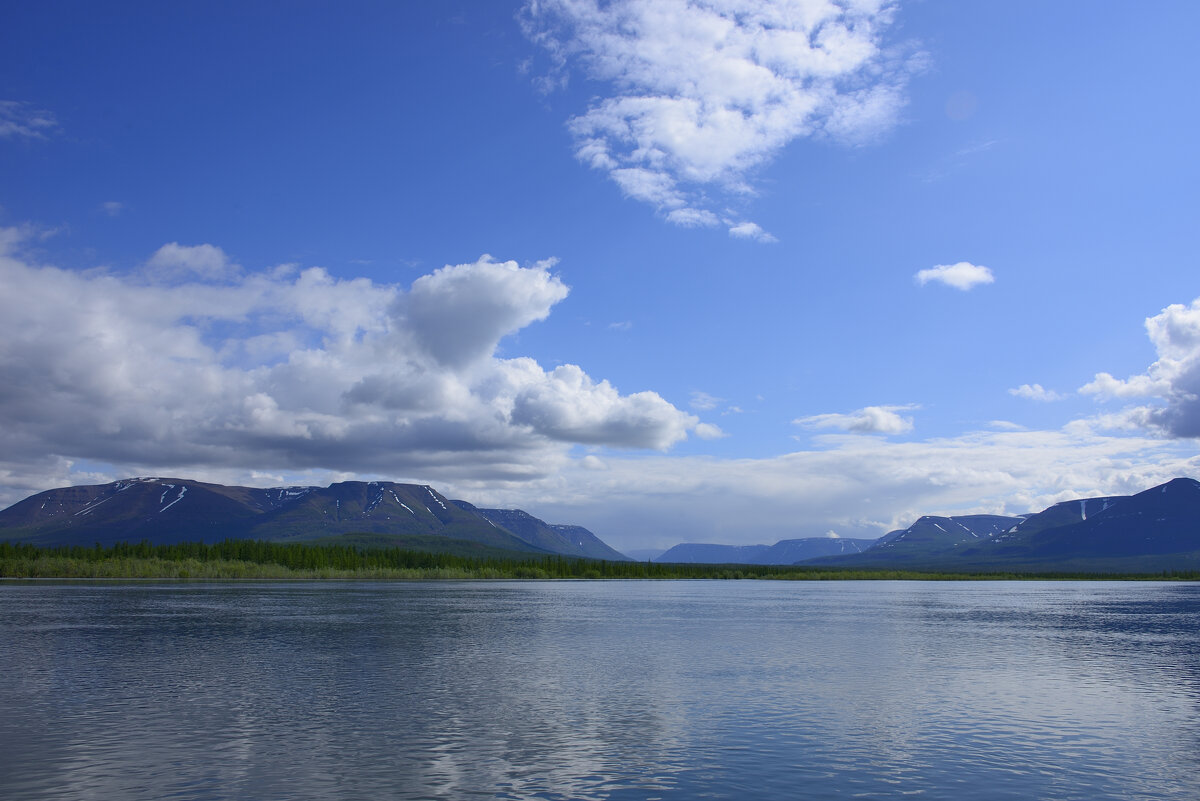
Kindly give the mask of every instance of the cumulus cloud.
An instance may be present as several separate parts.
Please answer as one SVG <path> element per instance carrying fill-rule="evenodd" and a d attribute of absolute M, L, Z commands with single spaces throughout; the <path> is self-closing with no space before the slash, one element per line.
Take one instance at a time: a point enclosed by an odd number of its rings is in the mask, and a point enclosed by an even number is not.
<path fill-rule="evenodd" d="M 541 262 L 530 268 L 521 268 L 514 261 L 496 262 L 485 254 L 476 263 L 444 267 L 415 281 L 409 293 L 401 299 L 400 307 L 421 346 L 439 362 L 450 367 L 460 367 L 491 356 L 502 338 L 548 316 L 551 308 L 567 296 L 570 289 L 549 271 L 554 261 Z"/>
<path fill-rule="evenodd" d="M 414 282 L 409 290 L 364 279 L 339 279 L 318 268 L 242 272 L 215 245 L 163 246 L 138 273 L 78 272 L 36 264 L 19 254 L 21 233 L 0 230 L 0 477 L 7 470 L 68 476 L 77 462 L 201 471 L 258 471 L 276 475 L 315 471 L 414 476 L 425 481 L 451 472 L 519 482 L 555 469 L 574 443 L 634 449 L 665 449 L 697 430 L 698 420 L 651 391 L 623 395 L 607 381 L 593 379 L 575 364 L 546 371 L 530 358 L 502 358 L 495 353 L 504 337 L 544 317 L 569 291 L 545 261 L 529 268 L 484 257 L 474 263 L 447 266 Z"/>
<path fill-rule="evenodd" d="M 1144 373 L 1120 380 L 1107 373 L 1098 373 L 1093 380 L 1079 389 L 1080 393 L 1095 395 L 1101 400 L 1143 398 L 1159 400 L 1159 404 L 1136 407 L 1124 411 L 1121 416 L 1124 421 L 1157 431 L 1170 437 L 1200 438 L 1200 297 L 1187 306 L 1174 303 L 1145 321 L 1147 333 L 1156 350 L 1158 358 Z"/>
<path fill-rule="evenodd" d="M 729 235 L 737 238 L 750 239 L 761 242 L 769 243 L 778 242 L 777 238 L 764 230 L 758 224 L 751 222 L 744 222 L 739 224 L 734 225 L 729 228 Z"/>
<path fill-rule="evenodd" d="M 794 139 L 816 136 L 851 142 L 869 140 L 893 126 L 904 103 L 904 89 L 918 59 L 904 60 L 882 42 L 895 10 L 892 2 L 813 2 L 806 0 L 632 0 L 528 0 L 521 17 L 526 33 L 548 51 L 561 78 L 544 84 L 562 85 L 569 64 L 578 65 L 590 79 L 606 84 L 610 91 L 568 122 L 580 160 L 608 174 L 627 195 L 655 206 L 672 222 L 683 225 L 715 225 L 718 218 L 707 208 L 706 188 L 736 196 L 751 193 L 750 174 Z"/>
<path fill-rule="evenodd" d="M 914 277 L 915 281 L 922 286 L 932 281 L 941 283 L 959 290 L 968 291 L 978 285 L 994 283 L 994 277 L 992 273 L 987 267 L 979 266 L 966 262 L 959 262 L 952 265 L 941 265 L 918 271 Z"/>
<path fill-rule="evenodd" d="M 901 406 L 870 406 L 847 414 L 829 413 L 795 419 L 793 423 L 807 428 L 820 429 L 835 428 L 856 433 L 902 434 L 913 430 L 913 421 L 911 417 L 900 416 L 899 412 L 908 411 L 918 407 L 911 405 Z"/>
<path fill-rule="evenodd" d="M 1046 389 L 1039 384 L 1024 384 L 1016 388 L 1009 388 L 1008 393 L 1014 396 L 1030 400 L 1045 402 L 1063 400 L 1066 396 L 1054 391 Z"/>
<path fill-rule="evenodd" d="M 53 114 L 26 102 L 6 100 L 0 100 L 0 138 L 11 138 L 44 139 L 59 126 Z"/>
<path fill-rule="evenodd" d="M 687 436 L 687 430 L 697 428 L 698 419 L 678 410 L 654 392 L 641 392 L 622 397 L 607 381 L 594 382 L 576 365 L 563 365 L 536 382 L 524 382 L 514 399 L 511 415 L 513 423 L 524 424 L 546 436 L 566 442 L 601 444 L 628 448 L 646 447 L 664 450 Z"/>

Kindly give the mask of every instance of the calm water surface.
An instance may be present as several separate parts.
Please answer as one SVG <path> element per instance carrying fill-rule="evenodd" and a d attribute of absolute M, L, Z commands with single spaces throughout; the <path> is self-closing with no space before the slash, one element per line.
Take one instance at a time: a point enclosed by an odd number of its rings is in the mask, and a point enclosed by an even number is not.
<path fill-rule="evenodd" d="M 1198 799 L 1200 788 L 1200 586 L 1163 583 L 613 582 L 191 584 L 0 584 L 0 799 L 462 799 L 804 799 L 918 796 L 931 799 Z"/>

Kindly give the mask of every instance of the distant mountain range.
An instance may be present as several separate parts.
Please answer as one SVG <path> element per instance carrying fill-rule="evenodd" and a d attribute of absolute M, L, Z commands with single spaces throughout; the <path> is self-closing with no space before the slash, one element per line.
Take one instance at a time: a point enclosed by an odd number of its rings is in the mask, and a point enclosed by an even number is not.
<path fill-rule="evenodd" d="M 882 566 L 966 570 L 1149 572 L 1174 569 L 1200 569 L 1200 482 L 1189 478 L 1179 478 L 1131 496 L 1106 496 L 1061 502 L 1035 514 L 1018 517 L 980 515 L 956 517 L 923 517 L 907 529 L 888 534 L 861 555 L 818 560 L 821 564 L 870 567 Z"/>
<path fill-rule="evenodd" d="M 876 540 L 829 537 L 818 537 L 782 540 L 772 545 L 733 546 L 729 545 L 694 543 L 682 543 L 653 558 L 653 562 L 672 563 L 751 564 L 760 565 L 785 565 L 794 564 L 821 557 L 860 553 L 875 544 Z"/>
<path fill-rule="evenodd" d="M 780 541 L 774 545 L 737 546 L 687 543 L 674 546 L 653 561 L 746 564 L 800 564 L 850 567 L 977 571 L 1151 572 L 1200 569 L 1200 482 L 1190 478 L 1179 478 L 1132 496 L 1108 496 L 1064 501 L 1035 514 L 1019 516 L 979 515 L 921 517 L 908 528 L 890 532 L 877 540 L 818 538 Z"/>
<path fill-rule="evenodd" d="M 627 560 L 582 526 L 550 525 L 520 510 L 479 509 L 463 501 L 451 501 L 429 486 L 383 482 L 343 482 L 324 487 L 291 487 L 267 489 L 219 485 L 178 478 L 135 478 L 106 484 L 55 489 L 36 494 L 0 512 L 0 540 L 17 540 L 39 545 L 86 545 L 146 541 L 164 544 L 187 541 L 215 542 L 228 538 L 279 541 L 319 540 L 346 534 L 373 535 L 371 543 L 403 545 L 461 541 L 493 549 L 616 560 Z"/>
<path fill-rule="evenodd" d="M 521 510 L 487 509 L 447 498 L 429 486 L 386 482 L 343 482 L 324 487 L 247 488 L 226 486 L 176 478 L 135 478 L 102 485 L 69 487 L 38 493 L 0 512 L 0 540 L 17 540 L 39 545 L 86 545 L 147 540 L 156 543 L 250 538 L 277 541 L 309 541 L 356 535 L 355 542 L 427 549 L 470 547 L 474 553 L 512 551 L 614 560 L 628 559 L 581 526 L 548 524 Z M 893 531 L 877 540 L 826 537 L 783 540 L 772 545 L 742 546 L 682 543 L 653 558 L 653 562 L 692 562 L 765 565 L 798 564 L 847 567 L 977 571 L 1153 572 L 1200 569 L 1200 481 L 1179 478 L 1134 495 L 1078 499 L 1059 503 L 1035 514 L 1019 516 L 977 515 L 921 517 L 906 529 Z"/>

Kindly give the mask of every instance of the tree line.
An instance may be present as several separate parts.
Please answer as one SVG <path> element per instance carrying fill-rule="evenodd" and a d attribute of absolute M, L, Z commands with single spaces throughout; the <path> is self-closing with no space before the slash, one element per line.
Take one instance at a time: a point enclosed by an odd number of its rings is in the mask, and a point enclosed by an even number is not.
<path fill-rule="evenodd" d="M 345 544 L 228 539 L 214 544 L 195 542 L 155 544 L 149 542 L 43 547 L 24 543 L 0 542 L 0 578 L 335 578 L 418 579 L 762 579 L 793 580 L 864 579 L 935 579 L 940 580 L 1045 578 L 1054 579 L 1139 578 L 1200 579 L 1198 571 L 1165 571 L 1161 574 L 1123 576 L 1089 573 L 940 573 L 891 569 L 851 569 L 809 566 L 683 564 L 600 560 L 554 555 L 475 556 L 392 547 L 363 547 Z"/>

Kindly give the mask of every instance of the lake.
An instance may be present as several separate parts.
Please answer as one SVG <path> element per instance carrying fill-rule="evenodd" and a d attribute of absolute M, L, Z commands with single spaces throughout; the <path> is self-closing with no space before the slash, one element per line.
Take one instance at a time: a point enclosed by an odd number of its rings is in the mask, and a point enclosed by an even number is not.
<path fill-rule="evenodd" d="M 0 583 L 0 797 L 7 799 L 526 799 L 806 799 L 919 797 L 929 799 L 1198 799 L 1200 795 L 1200 585 L 1122 582 L 1034 582 L 516 581 L 460 583 Z"/>

